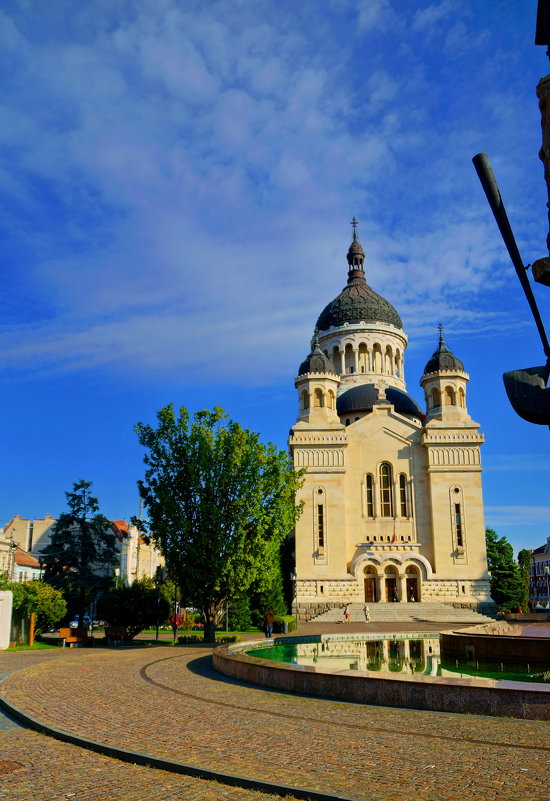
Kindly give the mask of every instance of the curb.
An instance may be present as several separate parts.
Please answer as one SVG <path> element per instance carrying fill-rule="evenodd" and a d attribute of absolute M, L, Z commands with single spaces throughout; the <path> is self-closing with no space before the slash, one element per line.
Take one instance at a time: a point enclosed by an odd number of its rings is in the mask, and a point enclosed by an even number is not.
<path fill-rule="evenodd" d="M 198 767 L 177 761 L 164 759 L 143 753 L 123 749 L 69 733 L 43 723 L 12 704 L 0 694 L 0 707 L 26 726 L 42 734 L 121 761 L 224 784 L 284 797 L 290 797 L 304 801 L 366 801 L 342 795 L 329 794 L 319 791 L 245 777 Z"/>

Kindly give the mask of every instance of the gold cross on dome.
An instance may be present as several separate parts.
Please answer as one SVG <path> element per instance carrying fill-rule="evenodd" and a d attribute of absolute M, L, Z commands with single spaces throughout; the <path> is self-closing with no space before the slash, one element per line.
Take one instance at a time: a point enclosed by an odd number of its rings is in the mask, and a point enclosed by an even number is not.
<path fill-rule="evenodd" d="M 354 232 L 354 238 L 356 238 L 356 228 L 358 224 L 358 221 L 354 215 L 350 224 L 353 226 Z"/>

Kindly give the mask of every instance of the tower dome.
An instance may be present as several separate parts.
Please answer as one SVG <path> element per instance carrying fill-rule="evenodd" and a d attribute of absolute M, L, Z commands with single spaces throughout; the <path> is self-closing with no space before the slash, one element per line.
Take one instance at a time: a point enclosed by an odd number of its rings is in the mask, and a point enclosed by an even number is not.
<path fill-rule="evenodd" d="M 439 323 L 439 342 L 438 347 L 427 363 L 424 369 L 424 374 L 428 374 L 442 371 L 465 372 L 463 363 L 445 346 L 443 335 L 443 326 Z"/>
<path fill-rule="evenodd" d="M 375 322 L 388 323 L 402 330 L 402 322 L 396 310 L 388 301 L 373 290 L 365 281 L 364 262 L 365 255 L 362 247 L 357 237 L 356 229 L 357 221 L 354 216 L 352 223 L 354 230 L 353 239 L 347 254 L 348 268 L 348 278 L 347 285 L 337 297 L 329 303 L 321 313 L 317 321 L 317 328 L 321 331 L 326 331 L 332 327 L 340 327 L 346 323 Z"/>
<path fill-rule="evenodd" d="M 311 373 L 334 373 L 334 368 L 332 362 L 325 355 L 320 348 L 317 328 L 314 335 L 314 340 L 311 352 L 308 356 L 301 364 L 298 370 L 299 376 Z"/>

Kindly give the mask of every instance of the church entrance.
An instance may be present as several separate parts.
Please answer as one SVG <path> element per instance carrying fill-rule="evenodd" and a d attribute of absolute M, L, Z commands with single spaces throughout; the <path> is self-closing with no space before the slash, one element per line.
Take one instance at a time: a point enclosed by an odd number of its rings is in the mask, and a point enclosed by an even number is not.
<path fill-rule="evenodd" d="M 375 578 L 372 576 L 364 578 L 364 598 L 366 603 L 376 603 L 376 585 Z"/>
<path fill-rule="evenodd" d="M 386 591 L 386 602 L 392 602 L 397 592 L 397 582 L 396 578 L 390 577 L 386 577 L 385 581 Z"/>
<path fill-rule="evenodd" d="M 406 581 L 407 601 L 410 602 L 415 602 L 419 601 L 418 584 L 417 577 L 415 576 L 413 577 L 407 577 Z"/>

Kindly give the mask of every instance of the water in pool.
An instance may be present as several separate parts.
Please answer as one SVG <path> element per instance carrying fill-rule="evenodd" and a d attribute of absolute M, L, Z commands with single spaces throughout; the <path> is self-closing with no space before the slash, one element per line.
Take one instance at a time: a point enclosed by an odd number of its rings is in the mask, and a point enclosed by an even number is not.
<path fill-rule="evenodd" d="M 307 665 L 335 672 L 353 670 L 454 677 L 476 677 L 535 682 L 550 682 L 550 665 L 539 665 L 462 661 L 440 656 L 439 638 L 433 635 L 414 638 L 394 637 L 375 639 L 325 639 L 314 642 L 302 642 L 276 641 L 272 644 L 250 649 L 246 653 L 253 657 L 302 665 Z"/>

